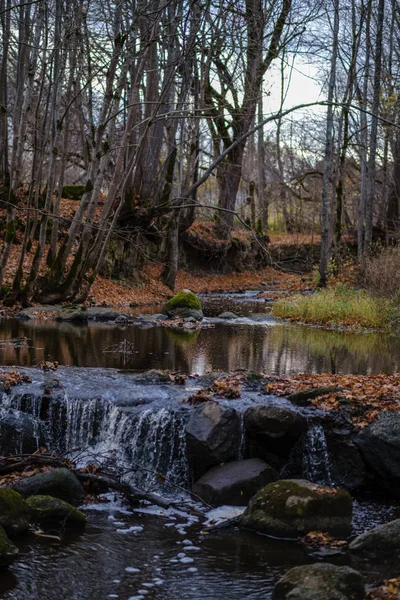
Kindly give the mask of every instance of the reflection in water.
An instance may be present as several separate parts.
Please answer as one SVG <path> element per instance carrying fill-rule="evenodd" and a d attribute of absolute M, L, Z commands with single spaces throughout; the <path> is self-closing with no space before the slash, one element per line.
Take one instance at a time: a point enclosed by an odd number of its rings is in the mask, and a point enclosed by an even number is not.
<path fill-rule="evenodd" d="M 215 369 L 227 370 L 246 369 L 277 375 L 286 375 L 304 372 L 358 373 L 363 374 L 384 372 L 389 374 L 399 371 L 400 337 L 381 334 L 358 334 L 340 331 L 329 331 L 284 323 L 274 323 L 249 325 L 230 323 L 217 323 L 214 328 L 195 331 L 174 331 L 161 327 L 141 328 L 137 326 L 122 327 L 111 324 L 92 323 L 79 326 L 68 323 L 22 321 L 2 320 L 0 331 L 0 364 L 29 366 L 36 365 L 42 360 L 55 360 L 63 365 L 128 368 L 137 370 L 158 369 L 168 369 L 200 374 Z M 106 352 L 112 347 L 116 347 L 124 340 L 128 340 L 131 353 L 126 357 L 116 352 Z"/>

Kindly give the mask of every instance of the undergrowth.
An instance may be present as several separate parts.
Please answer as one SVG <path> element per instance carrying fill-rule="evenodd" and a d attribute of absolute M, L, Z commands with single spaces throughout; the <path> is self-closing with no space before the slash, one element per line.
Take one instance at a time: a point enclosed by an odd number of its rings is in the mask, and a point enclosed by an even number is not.
<path fill-rule="evenodd" d="M 362 290 L 356 290 L 342 284 L 338 284 L 331 288 L 315 291 L 312 295 L 306 296 L 298 294 L 287 299 L 280 300 L 273 305 L 272 310 L 274 316 L 313 324 L 335 326 L 347 326 L 365 328 L 385 328 L 394 326 L 399 319 L 395 305 L 388 299 L 374 297 Z"/>

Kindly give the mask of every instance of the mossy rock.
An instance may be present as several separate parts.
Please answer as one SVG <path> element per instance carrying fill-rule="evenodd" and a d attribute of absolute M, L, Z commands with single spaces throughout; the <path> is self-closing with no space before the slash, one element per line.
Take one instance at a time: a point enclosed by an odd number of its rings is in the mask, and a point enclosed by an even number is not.
<path fill-rule="evenodd" d="M 184 318 L 194 317 L 197 321 L 203 319 L 202 307 L 199 299 L 195 293 L 187 289 L 183 289 L 170 299 L 165 305 L 162 312 L 166 314 L 171 318 L 178 316 Z"/>
<path fill-rule="evenodd" d="M 0 525 L 6 532 L 9 536 L 13 537 L 27 532 L 29 525 L 29 508 L 21 495 L 15 491 L 7 487 L 0 488 Z"/>
<path fill-rule="evenodd" d="M 85 306 L 80 304 L 74 304 L 62 306 L 57 315 L 56 320 L 61 321 L 73 321 L 84 322 L 88 320 L 88 312 Z"/>
<path fill-rule="evenodd" d="M 84 527 L 86 523 L 86 517 L 84 513 L 65 501 L 50 496 L 42 495 L 28 497 L 27 502 L 31 512 L 31 517 L 34 522 L 43 523 L 62 522 L 71 527 Z"/>
<path fill-rule="evenodd" d="M 80 200 L 82 197 L 85 191 L 85 185 L 75 184 L 71 185 L 67 185 L 63 187 L 62 192 L 62 197 L 64 198 L 76 200 Z"/>
<path fill-rule="evenodd" d="M 0 526 L 0 567 L 5 567 L 12 563 L 15 559 L 19 552 L 17 548 L 9 539 L 4 529 Z"/>
<path fill-rule="evenodd" d="M 351 524 L 352 512 L 352 500 L 350 495 L 346 490 L 319 485 L 303 480 L 282 480 L 269 484 L 257 493 L 250 501 L 241 519 L 241 525 L 272 536 L 281 537 L 296 537 L 305 534 L 310 531 L 322 531 L 334 534 L 348 532 Z"/>
<path fill-rule="evenodd" d="M 304 565 L 292 568 L 278 581 L 275 587 L 273 598 L 275 600 L 287 600 L 291 599 L 302 600 L 363 600 L 365 597 L 365 591 L 362 574 L 347 566 L 339 566 L 327 563 L 317 563 L 310 565 Z"/>
<path fill-rule="evenodd" d="M 66 468 L 60 468 L 50 471 L 40 473 L 31 477 L 21 479 L 12 486 L 14 490 L 18 491 L 22 496 L 26 497 L 41 495 L 48 495 L 63 500 L 72 504 L 80 504 L 84 499 L 85 493 L 78 479 Z"/>

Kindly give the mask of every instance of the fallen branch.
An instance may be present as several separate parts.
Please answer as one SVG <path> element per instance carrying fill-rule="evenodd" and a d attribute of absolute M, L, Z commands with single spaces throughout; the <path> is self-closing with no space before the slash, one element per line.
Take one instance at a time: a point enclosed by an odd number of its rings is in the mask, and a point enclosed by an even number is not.
<path fill-rule="evenodd" d="M 0 476 L 15 472 L 20 472 L 32 465 L 45 465 L 47 464 L 56 467 L 63 467 L 67 466 L 66 462 L 50 455 L 41 454 L 34 454 L 30 455 L 19 455 L 7 457 L 0 457 Z M 26 457 L 21 460 L 19 460 L 22 456 Z"/>

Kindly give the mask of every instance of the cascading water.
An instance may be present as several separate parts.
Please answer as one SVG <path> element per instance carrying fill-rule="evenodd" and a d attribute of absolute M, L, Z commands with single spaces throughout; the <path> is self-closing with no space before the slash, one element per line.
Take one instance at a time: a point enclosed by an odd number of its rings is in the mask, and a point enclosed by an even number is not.
<path fill-rule="evenodd" d="M 306 479 L 319 484 L 333 485 L 331 474 L 330 461 L 326 438 L 324 428 L 319 424 L 315 424 L 310 427 L 307 432 L 303 444 L 303 472 Z"/>
<path fill-rule="evenodd" d="M 129 408 L 117 406 L 112 402 L 101 397 L 87 398 L 74 397 L 60 389 L 55 391 L 54 396 L 39 394 L 14 394 L 4 395 L 1 400 L 1 411 L 18 422 L 29 421 L 30 426 L 27 432 L 31 441 L 36 439 L 36 446 L 45 445 L 48 449 L 56 451 L 63 455 L 69 455 L 81 465 L 88 462 L 105 463 L 115 466 L 122 472 L 126 472 L 129 479 L 136 484 L 149 488 L 156 483 L 155 472 L 164 475 L 173 483 L 184 486 L 188 484 L 188 468 L 186 456 L 186 438 L 185 434 L 186 412 L 167 407 L 141 407 Z M 23 451 L 23 435 L 18 431 L 19 445 L 7 450 L 14 453 Z M 4 450 L 1 446 L 2 441 L 0 438 L 0 452 Z"/>

